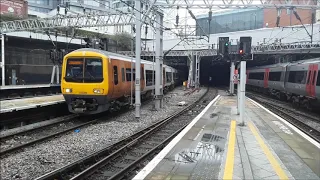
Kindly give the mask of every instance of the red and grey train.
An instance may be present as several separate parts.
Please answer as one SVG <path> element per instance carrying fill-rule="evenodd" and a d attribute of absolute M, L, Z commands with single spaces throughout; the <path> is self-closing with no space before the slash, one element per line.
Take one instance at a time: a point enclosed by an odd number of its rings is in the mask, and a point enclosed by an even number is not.
<path fill-rule="evenodd" d="M 277 97 L 282 100 L 290 101 L 296 105 L 306 107 L 304 108 L 311 109 L 320 108 L 320 58 L 316 58 L 292 63 L 286 63 L 263 66 L 251 68 L 248 68 L 247 73 L 247 80 L 246 87 L 248 90 L 252 90 L 269 94 L 273 95 Z"/>

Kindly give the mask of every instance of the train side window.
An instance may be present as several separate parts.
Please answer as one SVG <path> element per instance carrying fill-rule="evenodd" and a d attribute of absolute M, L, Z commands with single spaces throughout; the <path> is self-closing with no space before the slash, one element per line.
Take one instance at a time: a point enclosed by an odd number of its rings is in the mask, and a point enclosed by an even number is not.
<path fill-rule="evenodd" d="M 317 81 L 317 85 L 315 86 L 320 86 L 320 71 L 318 71 Z"/>
<path fill-rule="evenodd" d="M 131 81 L 131 69 L 130 68 L 126 68 L 126 79 L 127 81 Z"/>
<path fill-rule="evenodd" d="M 300 84 L 305 84 L 306 82 L 307 75 L 307 71 L 290 71 L 289 74 L 289 78 L 288 82 Z"/>
<path fill-rule="evenodd" d="M 254 72 L 256 73 L 249 73 L 249 79 L 260 80 L 264 80 L 264 73 L 262 72 L 256 72 L 258 73 Z"/>
<path fill-rule="evenodd" d="M 121 68 L 122 78 L 122 82 L 126 81 L 125 80 L 125 75 L 124 68 Z"/>
<path fill-rule="evenodd" d="M 149 86 L 154 85 L 155 81 L 155 71 L 150 70 L 146 70 L 146 86 Z"/>
<path fill-rule="evenodd" d="M 131 81 L 131 68 L 126 68 L 126 79 L 127 81 Z M 135 69 L 133 69 L 133 79 L 135 79 Z"/>
<path fill-rule="evenodd" d="M 309 84 L 311 80 L 311 73 L 313 72 L 309 71 L 308 70 L 307 80 L 307 84 Z"/>
<path fill-rule="evenodd" d="M 117 85 L 118 83 L 118 75 L 117 66 L 115 66 L 113 67 L 114 71 L 114 84 Z"/>
<path fill-rule="evenodd" d="M 281 72 L 269 72 L 269 80 L 272 81 L 280 81 L 281 76 Z"/>

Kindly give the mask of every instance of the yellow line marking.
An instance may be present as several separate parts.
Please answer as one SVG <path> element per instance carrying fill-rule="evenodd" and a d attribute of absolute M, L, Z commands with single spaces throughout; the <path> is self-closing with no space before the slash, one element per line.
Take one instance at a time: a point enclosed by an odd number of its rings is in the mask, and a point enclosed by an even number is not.
<path fill-rule="evenodd" d="M 236 121 L 234 120 L 231 121 L 230 130 L 230 134 L 229 138 L 228 145 L 227 157 L 225 166 L 223 179 L 228 180 L 232 179 L 233 175 L 234 159 L 234 150 L 235 146 L 236 130 Z"/>
<path fill-rule="evenodd" d="M 278 162 L 272 154 L 271 152 L 258 133 L 256 129 L 252 123 L 253 122 L 249 122 L 248 125 L 251 131 L 254 135 L 260 146 L 264 152 L 272 166 L 275 171 L 280 179 L 289 179 L 288 177 Z"/>

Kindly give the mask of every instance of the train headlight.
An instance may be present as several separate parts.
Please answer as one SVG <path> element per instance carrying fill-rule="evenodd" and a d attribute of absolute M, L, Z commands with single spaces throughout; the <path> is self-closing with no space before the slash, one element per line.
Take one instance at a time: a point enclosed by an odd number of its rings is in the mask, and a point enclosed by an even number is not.
<path fill-rule="evenodd" d="M 66 88 L 65 91 L 67 93 L 71 93 L 72 91 L 72 89 L 70 88 Z"/>
<path fill-rule="evenodd" d="M 93 93 L 98 94 L 102 94 L 103 93 L 103 89 L 93 89 Z"/>

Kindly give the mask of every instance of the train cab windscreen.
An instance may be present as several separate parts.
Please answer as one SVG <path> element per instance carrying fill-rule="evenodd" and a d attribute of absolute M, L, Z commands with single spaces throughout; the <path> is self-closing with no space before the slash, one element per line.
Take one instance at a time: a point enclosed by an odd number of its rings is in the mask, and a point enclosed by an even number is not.
<path fill-rule="evenodd" d="M 66 71 L 66 76 L 64 77 L 65 81 L 70 82 L 89 83 L 93 83 L 102 82 L 103 80 L 103 71 L 102 60 L 98 58 L 70 58 L 67 60 Z"/>

